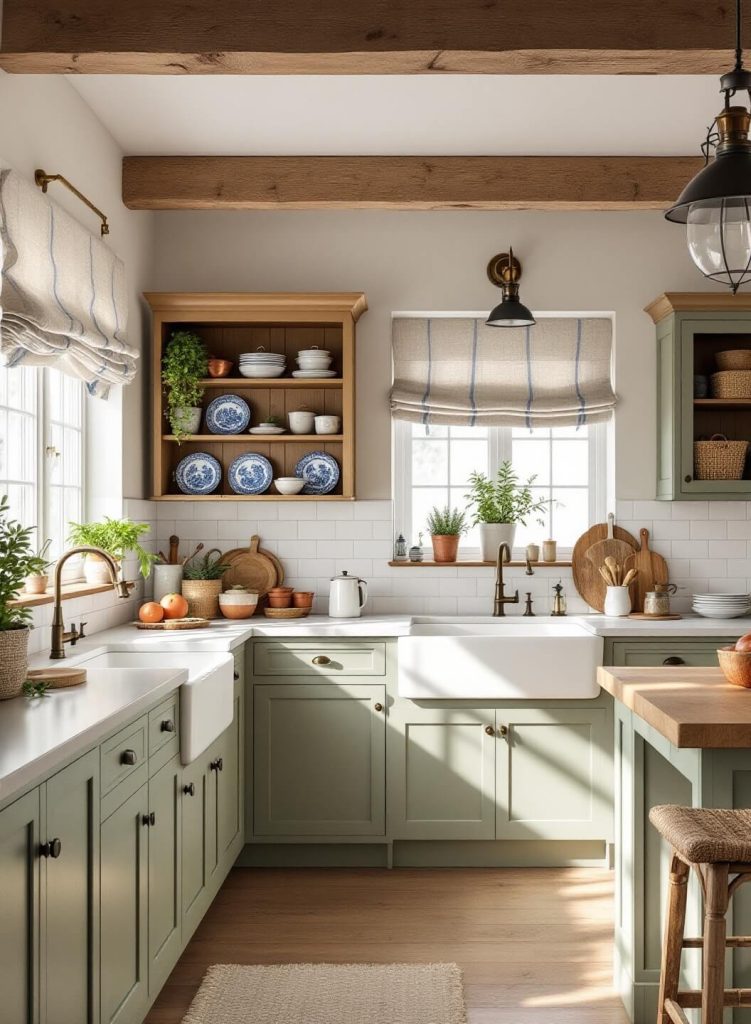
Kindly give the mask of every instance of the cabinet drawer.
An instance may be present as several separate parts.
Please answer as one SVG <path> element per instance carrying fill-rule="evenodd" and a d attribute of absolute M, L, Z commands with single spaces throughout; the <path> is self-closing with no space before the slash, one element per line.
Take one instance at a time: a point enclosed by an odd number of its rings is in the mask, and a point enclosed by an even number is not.
<path fill-rule="evenodd" d="M 691 667 L 709 667 L 717 665 L 717 648 L 734 643 L 737 637 L 723 638 L 719 637 L 700 641 L 670 640 L 646 643 L 623 642 L 617 641 L 613 644 L 613 665 L 640 667 L 671 665 Z"/>
<path fill-rule="evenodd" d="M 100 746 L 101 770 L 101 793 L 105 794 L 146 764 L 148 744 L 148 718 L 144 716 L 122 730 Z"/>
<path fill-rule="evenodd" d="M 289 644 L 274 642 L 257 642 L 254 647 L 254 675 L 259 676 L 381 676 L 385 674 L 385 643 L 338 644 L 326 643 Z"/>
<path fill-rule="evenodd" d="M 179 743 L 178 693 L 174 693 L 169 699 L 149 713 L 148 720 L 148 750 L 150 757 L 170 742 L 177 753 Z"/>

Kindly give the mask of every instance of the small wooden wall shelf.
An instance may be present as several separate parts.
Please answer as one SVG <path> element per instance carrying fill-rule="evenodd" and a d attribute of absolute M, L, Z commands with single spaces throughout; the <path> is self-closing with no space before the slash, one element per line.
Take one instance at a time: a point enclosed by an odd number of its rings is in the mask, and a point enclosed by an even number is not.
<path fill-rule="evenodd" d="M 153 461 L 153 499 L 177 501 L 215 500 L 288 501 L 352 500 L 355 496 L 355 324 L 368 305 L 362 293 L 145 293 L 153 315 L 152 361 Z M 320 414 L 338 415 L 343 421 L 340 435 L 252 435 L 194 434 L 179 444 L 169 428 L 161 383 L 162 353 L 174 329 L 190 329 L 203 338 L 211 355 L 238 363 L 240 354 L 263 346 L 265 350 L 285 354 L 287 361 L 285 376 L 270 379 L 241 377 L 209 378 L 201 382 L 206 390 L 203 408 L 220 393 L 240 394 L 251 406 L 251 426 L 274 415 L 286 423 L 287 413 L 303 407 Z M 341 477 L 333 494 L 281 496 L 272 487 L 263 495 L 236 495 L 226 479 L 229 463 L 243 451 L 261 453 L 271 461 L 276 476 L 292 476 L 299 458 L 318 449 L 331 454 L 339 464 Z M 197 450 L 213 454 L 223 466 L 222 482 L 213 494 L 200 496 L 180 494 L 175 482 L 175 470 L 181 458 Z M 330 351 L 337 377 L 317 379 L 292 378 L 297 351 L 315 346 Z"/>
<path fill-rule="evenodd" d="M 425 559 L 419 562 L 407 560 L 392 560 L 388 563 L 390 567 L 409 568 L 443 568 L 496 567 L 498 562 L 488 561 L 458 560 L 454 562 L 437 562 Z M 570 561 L 558 561 L 554 562 L 532 562 L 533 573 L 540 569 L 569 568 L 573 565 Z M 526 567 L 526 561 L 513 560 L 504 564 L 504 568 Z"/>

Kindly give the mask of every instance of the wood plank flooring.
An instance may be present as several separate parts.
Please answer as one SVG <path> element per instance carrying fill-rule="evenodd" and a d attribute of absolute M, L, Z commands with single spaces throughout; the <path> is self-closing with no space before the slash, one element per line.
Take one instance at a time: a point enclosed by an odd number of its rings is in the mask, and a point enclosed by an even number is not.
<path fill-rule="evenodd" d="M 179 1024 L 208 966 L 213 963 L 351 962 L 457 962 L 463 970 L 469 1024 L 628 1024 L 627 1016 L 612 988 L 612 872 L 586 869 L 512 869 L 280 870 L 238 868 L 233 870 L 179 962 L 148 1017 L 147 1024 Z"/>

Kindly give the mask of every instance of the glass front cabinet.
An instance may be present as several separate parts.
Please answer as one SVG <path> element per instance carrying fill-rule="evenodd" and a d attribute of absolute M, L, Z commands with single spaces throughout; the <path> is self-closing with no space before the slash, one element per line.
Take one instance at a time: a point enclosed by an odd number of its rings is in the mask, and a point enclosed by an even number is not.
<path fill-rule="evenodd" d="M 751 500 L 751 460 L 740 442 L 751 442 L 751 296 L 726 293 L 664 293 L 646 308 L 657 328 L 657 477 L 656 498 L 666 500 Z"/>

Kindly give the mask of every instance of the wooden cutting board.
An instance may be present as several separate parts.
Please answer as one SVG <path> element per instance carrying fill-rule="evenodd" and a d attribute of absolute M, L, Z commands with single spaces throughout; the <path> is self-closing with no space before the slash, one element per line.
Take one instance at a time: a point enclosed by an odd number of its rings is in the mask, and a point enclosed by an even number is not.
<path fill-rule="evenodd" d="M 593 526 L 578 538 L 572 553 L 572 571 L 574 583 L 578 593 L 588 605 L 598 611 L 603 612 L 606 589 L 606 585 L 595 564 L 587 556 L 588 551 L 597 543 L 608 538 L 608 524 L 601 523 Z M 626 542 L 634 553 L 638 544 L 631 534 L 616 524 L 613 531 L 615 539 Z"/>
<path fill-rule="evenodd" d="M 82 684 L 86 682 L 87 676 L 86 669 L 52 667 L 44 669 L 32 670 L 27 672 L 27 678 L 34 683 L 44 682 L 51 688 L 63 688 Z"/>
<path fill-rule="evenodd" d="M 247 548 L 232 549 L 222 556 L 222 562 L 229 566 L 222 579 L 225 591 L 238 583 L 257 593 L 261 599 L 270 589 L 284 582 L 284 570 L 276 556 L 260 548 L 260 537 L 254 534 Z"/>
<path fill-rule="evenodd" d="M 629 556 L 626 562 L 627 570 L 633 568 L 637 570 L 638 574 L 633 584 L 635 597 L 636 611 L 642 612 L 644 608 L 644 600 L 647 592 L 653 590 L 656 583 L 665 584 L 669 583 L 669 574 L 666 560 L 661 556 L 649 548 L 649 531 L 643 527 L 640 531 L 641 545 L 633 555 Z"/>
<path fill-rule="evenodd" d="M 136 627 L 143 630 L 178 630 L 204 628 L 211 626 L 211 620 L 205 618 L 195 617 L 187 617 L 183 618 L 167 619 L 154 623 L 146 623 L 139 621 L 135 622 Z"/>
<path fill-rule="evenodd" d="M 625 561 L 633 552 L 633 546 L 626 541 L 614 536 L 614 514 L 610 512 L 608 516 L 607 531 L 607 536 L 605 540 L 599 541 L 592 545 L 586 553 L 586 557 L 594 564 L 597 569 L 604 564 L 606 558 L 612 557 L 619 566 L 623 567 Z"/>

